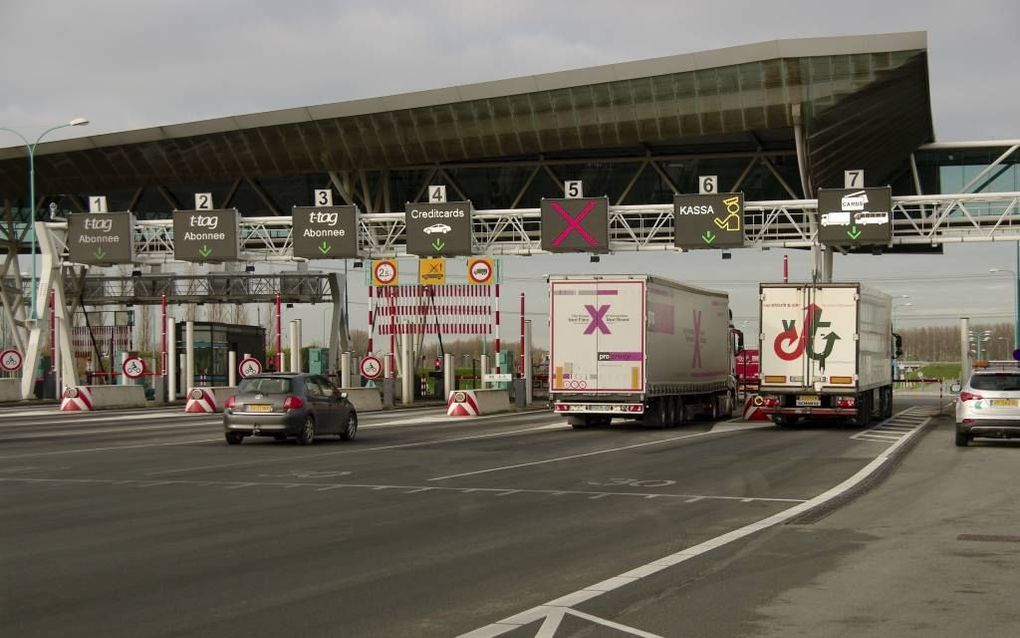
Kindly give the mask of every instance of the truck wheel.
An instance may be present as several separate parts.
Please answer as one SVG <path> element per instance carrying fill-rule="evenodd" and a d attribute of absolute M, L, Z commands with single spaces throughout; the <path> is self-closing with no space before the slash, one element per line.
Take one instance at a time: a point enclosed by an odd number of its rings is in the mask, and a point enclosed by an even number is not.
<path fill-rule="evenodd" d="M 964 447 L 968 446 L 970 440 L 970 436 L 966 433 L 956 432 L 955 437 L 955 445 L 959 447 Z"/>
<path fill-rule="evenodd" d="M 772 419 L 773 423 L 779 428 L 784 429 L 789 429 L 793 424 L 793 420 L 787 417 L 781 416 L 773 416 Z"/>
<path fill-rule="evenodd" d="M 882 416 L 883 419 L 891 418 L 893 414 L 893 397 L 894 395 L 892 386 L 886 387 L 884 392 L 885 400 L 884 410 Z"/>
<path fill-rule="evenodd" d="M 575 429 L 584 429 L 592 427 L 592 421 L 590 417 L 568 417 L 568 423 Z"/>

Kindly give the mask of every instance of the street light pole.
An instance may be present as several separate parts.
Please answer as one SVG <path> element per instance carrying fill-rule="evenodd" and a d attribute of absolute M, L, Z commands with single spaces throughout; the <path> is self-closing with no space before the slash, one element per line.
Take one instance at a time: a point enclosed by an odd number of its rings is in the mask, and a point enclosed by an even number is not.
<path fill-rule="evenodd" d="M 30 143 L 26 137 L 16 130 L 5 127 L 0 127 L 0 131 L 6 131 L 14 134 L 24 142 L 28 153 L 30 173 L 30 213 L 29 230 L 31 238 L 31 320 L 38 320 L 37 293 L 37 239 L 35 234 L 34 225 L 36 218 L 34 159 L 36 147 L 47 134 L 63 128 L 86 125 L 90 122 L 85 118 L 76 118 L 67 123 L 49 128 L 41 133 L 36 139 L 35 143 Z"/>
<path fill-rule="evenodd" d="M 1014 317 L 1014 349 L 1020 348 L 1020 240 L 1017 243 L 1017 269 L 1015 270 L 993 268 L 988 270 L 990 273 L 1003 272 L 1013 275 Z"/>

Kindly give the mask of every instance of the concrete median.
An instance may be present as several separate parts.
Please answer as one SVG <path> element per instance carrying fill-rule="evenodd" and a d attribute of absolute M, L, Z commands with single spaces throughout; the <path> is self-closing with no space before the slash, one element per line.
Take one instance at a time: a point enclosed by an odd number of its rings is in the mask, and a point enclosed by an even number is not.
<path fill-rule="evenodd" d="M 340 391 L 347 393 L 348 399 L 359 413 L 381 411 L 383 408 L 381 394 L 378 389 L 370 388 L 341 388 Z"/>
<path fill-rule="evenodd" d="M 504 389 L 482 389 L 476 390 L 450 391 L 448 398 L 448 416 L 477 416 L 511 411 L 509 391 Z"/>
<path fill-rule="evenodd" d="M 11 379 L 0 379 L 0 402 L 14 402 L 22 400 L 20 385 L 22 380 L 15 378 Z"/>
<path fill-rule="evenodd" d="M 236 386 L 210 386 L 190 388 L 186 396 L 187 400 L 184 412 L 197 413 L 209 413 L 222 412 L 227 399 L 234 396 L 236 392 Z"/>
<path fill-rule="evenodd" d="M 123 408 L 137 408 L 146 407 L 145 387 L 138 385 L 107 385 L 103 386 L 81 386 L 65 388 L 60 408 L 61 411 L 88 411 Z"/>

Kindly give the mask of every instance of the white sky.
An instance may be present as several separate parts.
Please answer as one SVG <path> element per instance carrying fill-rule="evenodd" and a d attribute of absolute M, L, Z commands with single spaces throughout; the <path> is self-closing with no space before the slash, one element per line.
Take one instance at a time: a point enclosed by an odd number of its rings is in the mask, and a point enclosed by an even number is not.
<path fill-rule="evenodd" d="M 937 140 L 1020 138 L 1016 113 L 1020 88 L 1015 41 L 1020 18 L 1020 2 L 1004 0 L 962 2 L 884 1 L 695 2 L 679 1 L 463 1 L 400 2 L 145 0 L 4 0 L 0 5 L 0 75 L 3 79 L 0 123 L 32 137 L 51 125 L 82 115 L 93 123 L 70 134 L 95 134 L 237 114 L 361 98 L 696 51 L 773 39 L 920 30 L 927 30 L 932 102 Z M 836 278 L 872 281 L 892 294 L 912 297 L 898 304 L 897 319 L 906 324 L 944 323 L 963 313 L 1003 322 L 1012 318 L 1014 293 L 1009 274 L 988 274 L 988 268 L 1016 268 L 1015 245 L 950 245 L 941 257 L 836 257 Z M 584 256 L 506 259 L 505 312 L 517 308 L 517 294 L 524 289 L 534 313 L 545 312 L 543 272 L 648 272 L 729 291 L 737 321 L 753 320 L 757 282 L 781 278 L 782 251 L 741 250 L 724 263 L 717 253 L 607 256 L 594 266 Z M 354 279 L 351 296 L 355 325 L 364 321 L 364 285 Z M 809 275 L 808 254 L 803 251 L 788 251 L 794 279 Z M 293 311 L 316 324 L 322 310 Z M 534 315 L 537 340 L 544 341 L 543 316 Z M 16 145 L 16 140 L 3 135 L 0 146 Z M 504 327 L 505 339 L 517 331 Z"/>

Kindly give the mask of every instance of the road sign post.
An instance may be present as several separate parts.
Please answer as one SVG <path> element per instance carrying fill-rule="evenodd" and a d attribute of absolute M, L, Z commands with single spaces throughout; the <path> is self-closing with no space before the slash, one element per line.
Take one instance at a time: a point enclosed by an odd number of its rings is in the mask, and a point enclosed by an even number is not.
<path fill-rule="evenodd" d="M 131 264 L 134 259 L 133 234 L 135 218 L 131 212 L 121 212 L 107 213 L 72 213 L 68 220 L 67 244 L 70 262 L 79 264 L 98 265 Z"/>
<path fill-rule="evenodd" d="M 367 379 L 372 380 L 378 379 L 381 376 L 383 367 L 380 359 L 372 355 L 368 355 L 362 359 L 359 365 L 359 370 L 362 376 Z"/>
<path fill-rule="evenodd" d="M 818 211 L 819 217 L 818 240 L 822 245 L 844 247 L 875 246 L 889 245 L 892 237 L 892 214 L 891 187 L 882 187 L 847 189 L 819 189 L 818 194 Z"/>
<path fill-rule="evenodd" d="M 377 287 L 384 286 L 396 286 L 398 282 L 398 265 L 396 261 L 391 259 L 383 259 L 381 260 L 376 260 L 372 262 L 372 285 Z"/>
<path fill-rule="evenodd" d="M 237 261 L 239 257 L 239 215 L 236 209 L 226 210 L 173 211 L 174 250 L 175 260 L 202 263 L 215 263 L 229 261 Z"/>
<path fill-rule="evenodd" d="M 253 357 L 245 357 L 238 365 L 238 370 L 239 376 L 243 379 L 260 374 L 263 369 L 262 363 L 257 359 Z"/>
<path fill-rule="evenodd" d="M 8 372 L 14 372 L 20 370 L 23 364 L 23 356 L 18 350 L 12 349 L 8 349 L 0 353 L 0 368 Z"/>
<path fill-rule="evenodd" d="M 409 203 L 405 204 L 405 229 L 407 253 L 424 257 L 441 257 L 472 255 L 472 219 L 473 207 L 470 201 L 455 202 Z"/>
<path fill-rule="evenodd" d="M 490 258 L 477 257 L 468 260 L 467 269 L 467 280 L 469 284 L 476 285 L 489 285 L 495 283 L 495 269 L 494 260 Z"/>
<path fill-rule="evenodd" d="M 140 357 L 134 356 L 128 356 L 122 364 L 122 374 L 129 379 L 134 380 L 142 377 L 145 373 L 146 367 L 144 362 Z"/>
<path fill-rule="evenodd" d="M 446 259 L 442 258 L 421 258 L 419 261 L 419 285 L 442 285 L 446 283 Z"/>
<path fill-rule="evenodd" d="M 341 206 L 294 207 L 292 211 L 293 229 L 293 256 L 308 259 L 337 259 L 358 258 L 358 240 L 359 211 L 357 206 Z"/>

